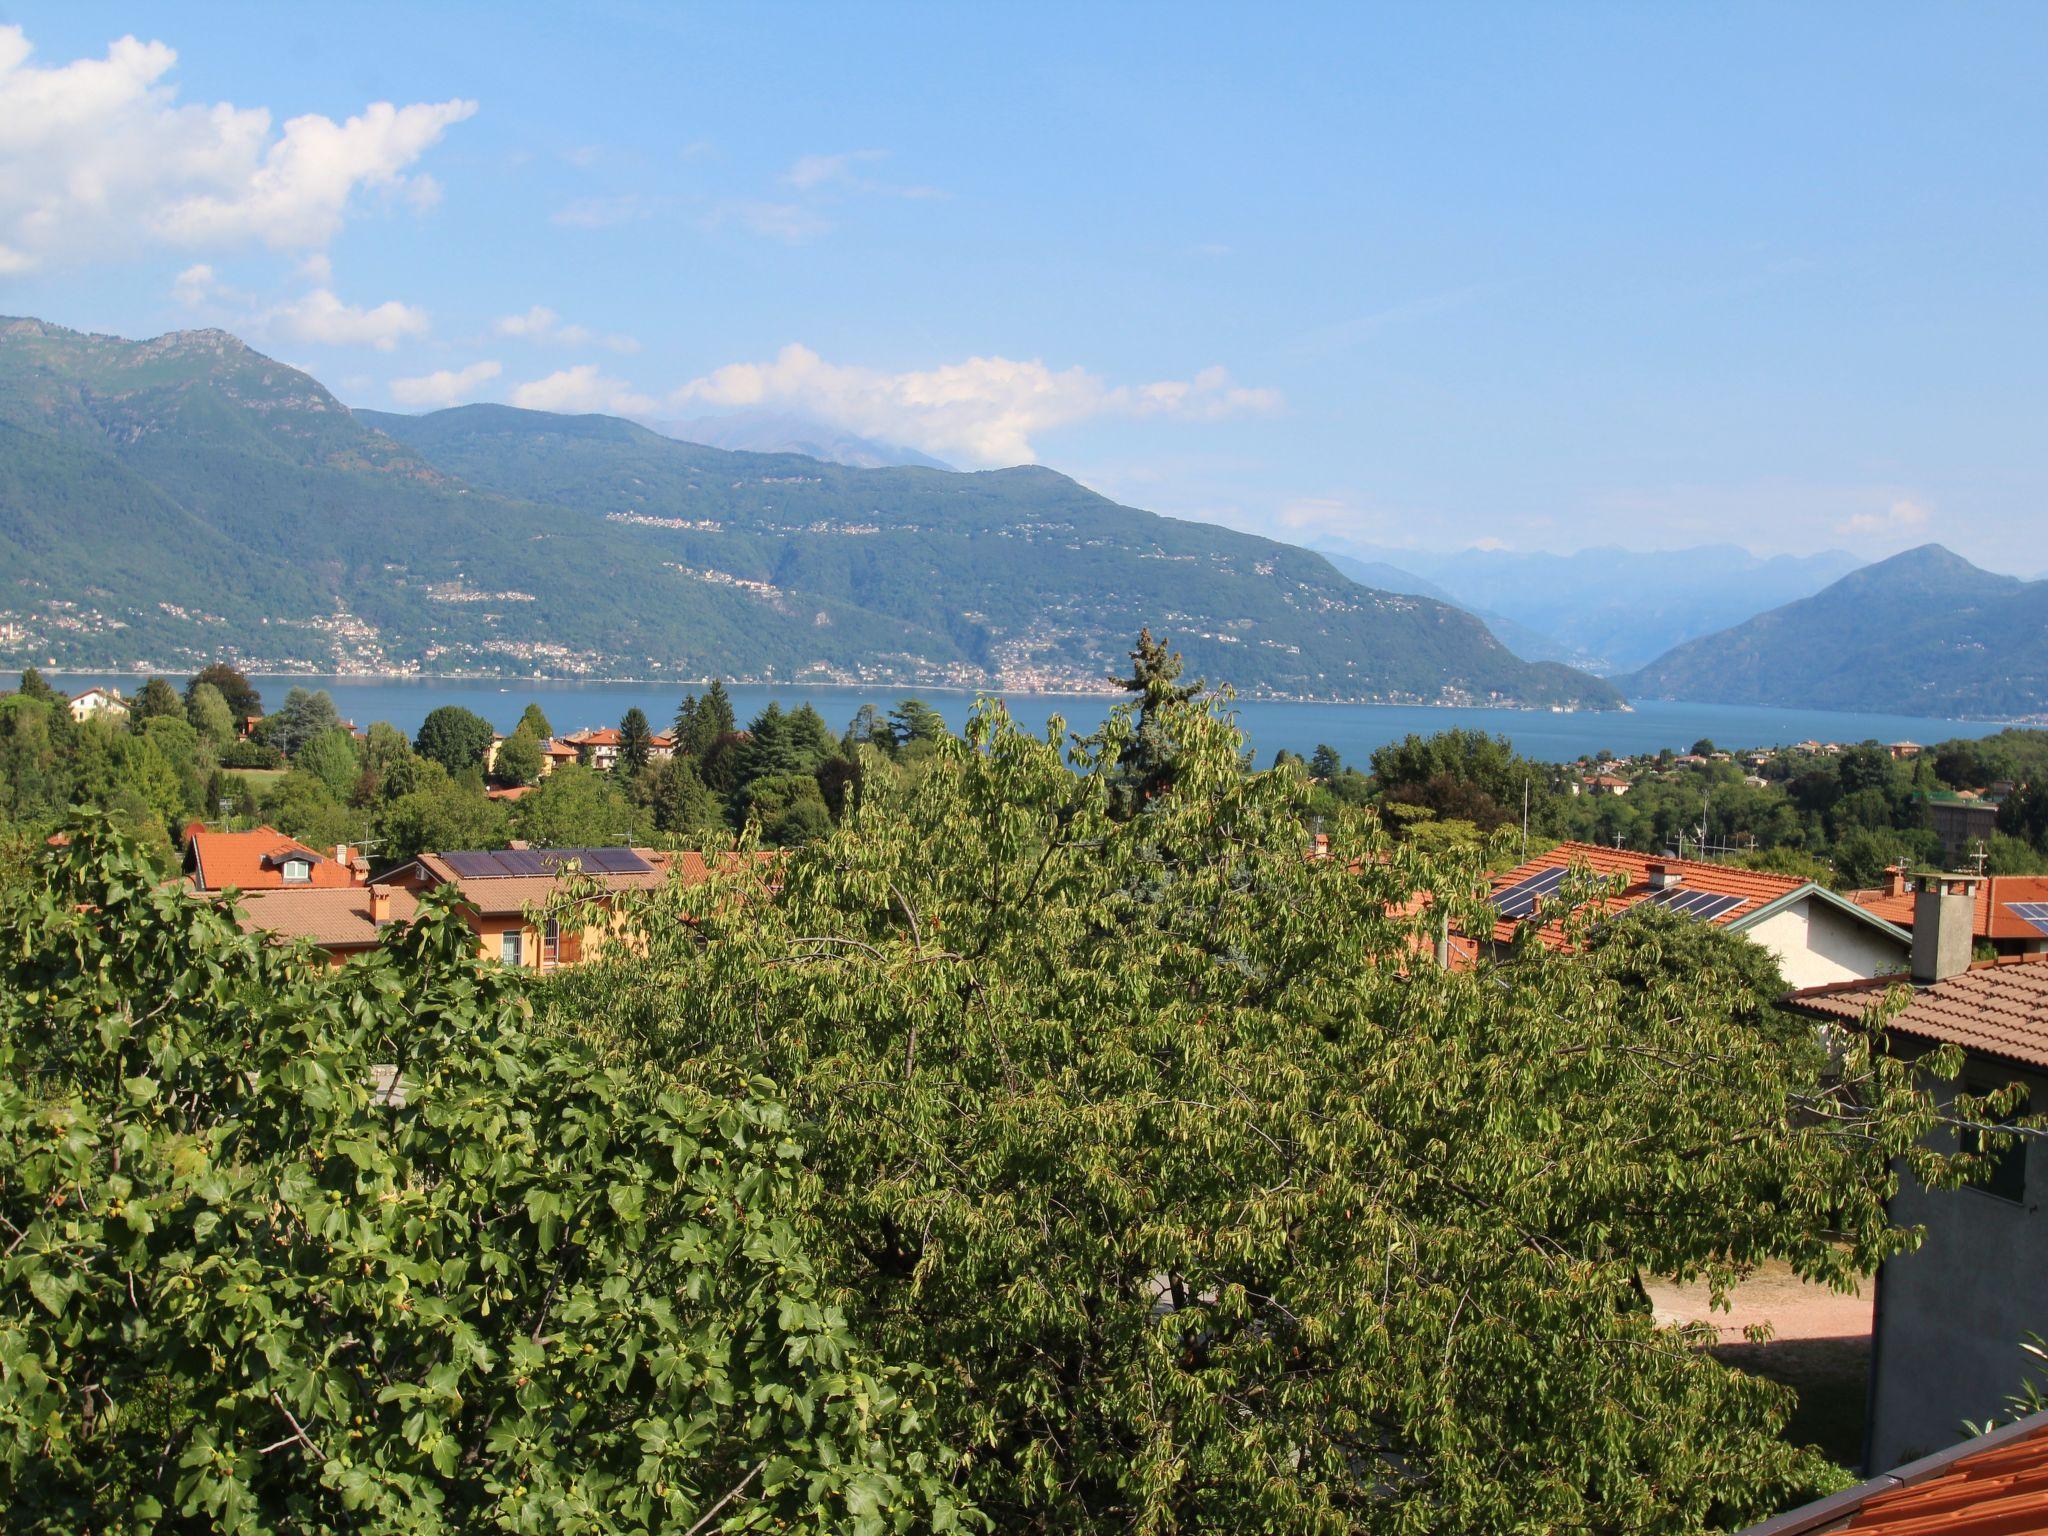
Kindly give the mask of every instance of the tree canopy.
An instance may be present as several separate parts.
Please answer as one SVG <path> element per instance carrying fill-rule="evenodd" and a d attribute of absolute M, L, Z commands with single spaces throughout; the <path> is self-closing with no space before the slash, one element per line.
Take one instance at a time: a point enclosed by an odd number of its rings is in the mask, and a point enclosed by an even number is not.
<path fill-rule="evenodd" d="M 228 912 L 169 886 L 103 823 L 80 822 L 39 883 L 0 892 L 0 1324 L 0 1487 L 10 1531 L 396 1532 L 943 1531 L 973 1520 L 947 1485 L 948 1457 L 931 1439 L 931 1383 L 919 1369 L 879 1364 L 830 1301 L 797 1227 L 798 1145 L 765 1082 L 652 1085 L 535 1026 L 516 971 L 482 963 L 453 901 L 431 896 L 374 960 L 341 968 L 242 936 Z"/>
<path fill-rule="evenodd" d="M 1480 851 L 1429 858 L 1356 822 L 1337 830 L 1330 859 L 1305 858 L 1308 782 L 1298 770 L 1244 774 L 1241 738 L 1213 708 L 1164 695 L 1148 711 L 1173 781 L 1131 809 L 1119 795 L 1140 712 L 1134 703 L 1063 760 L 1061 723 L 1034 737 L 984 703 L 963 738 L 938 742 L 914 793 L 860 796 L 836 830 L 771 865 L 649 899 L 641 939 L 558 980 L 556 1016 L 665 1082 L 759 1073 L 784 1085 L 811 1177 L 805 1225 L 855 1326 L 886 1352 L 933 1365 L 941 1433 L 965 1452 L 960 1485 L 1003 1531 L 1689 1531 L 1748 1519 L 1841 1477 L 1815 1452 L 1784 1443 L 1787 1393 L 1717 1362 L 1696 1333 L 1659 1327 L 1639 1288 L 1645 1273 L 1707 1279 L 1718 1290 L 1767 1258 L 1837 1284 L 1911 1243 L 1884 1216 L 1895 1156 L 1937 1182 L 1951 1173 L 1918 1143 L 1934 1113 L 1904 1065 L 1851 1040 L 1839 1061 L 1767 1011 L 1769 980 L 1705 930 L 1631 925 L 1583 956 L 1530 950 L 1470 975 L 1427 961 L 1443 913 L 1479 922 Z M 1655 963 L 1659 944 L 1706 944 L 1678 967 Z"/>
<path fill-rule="evenodd" d="M 415 739 L 415 750 L 423 757 L 441 764 L 451 775 L 482 768 L 495 733 L 488 720 L 461 706 L 445 705 L 432 710 L 423 720 Z"/>

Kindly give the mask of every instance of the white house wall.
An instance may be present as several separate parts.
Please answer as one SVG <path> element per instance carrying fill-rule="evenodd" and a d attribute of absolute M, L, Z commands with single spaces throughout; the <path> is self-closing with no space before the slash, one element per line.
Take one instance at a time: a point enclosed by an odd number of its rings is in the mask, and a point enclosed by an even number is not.
<path fill-rule="evenodd" d="M 1909 947 L 1819 899 L 1808 897 L 1742 930 L 1744 935 L 1774 954 L 1788 988 L 1795 989 L 1904 971 L 1910 960 Z"/>

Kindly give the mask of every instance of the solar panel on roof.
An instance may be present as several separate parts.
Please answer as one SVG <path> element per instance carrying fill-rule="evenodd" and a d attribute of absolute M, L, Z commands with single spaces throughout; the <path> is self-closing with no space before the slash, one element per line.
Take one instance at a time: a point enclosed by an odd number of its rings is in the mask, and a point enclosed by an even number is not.
<path fill-rule="evenodd" d="M 652 866 L 630 848 L 603 848 L 588 850 L 591 863 L 602 872 L 616 874 L 635 874 L 651 872 Z"/>
<path fill-rule="evenodd" d="M 1568 871 L 1563 867 L 1548 869 L 1495 893 L 1491 901 L 1502 919 L 1516 921 L 1530 916 L 1541 899 L 1554 893 L 1562 883 Z"/>
<path fill-rule="evenodd" d="M 1674 887 L 1654 892 L 1644 899 L 1647 904 L 1662 906 L 1678 914 L 1702 921 L 1710 921 L 1741 905 L 1746 898 L 1712 892 Z"/>
<path fill-rule="evenodd" d="M 442 858 L 460 879 L 489 878 L 508 873 L 499 865 L 499 855 L 485 851 L 466 851 L 443 854 Z"/>
<path fill-rule="evenodd" d="M 2007 903 L 2007 910 L 2016 917 L 2044 935 L 2048 935 L 2048 902 L 2021 902 L 2019 903 Z"/>

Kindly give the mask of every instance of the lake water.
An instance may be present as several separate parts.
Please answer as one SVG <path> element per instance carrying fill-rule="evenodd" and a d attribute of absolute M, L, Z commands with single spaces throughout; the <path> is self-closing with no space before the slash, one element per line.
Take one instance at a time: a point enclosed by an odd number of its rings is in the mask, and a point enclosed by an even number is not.
<path fill-rule="evenodd" d="M 1457 727 L 1504 734 L 1522 754 L 1543 761 L 1567 761 L 1607 748 L 1620 755 L 1688 748 L 1703 737 L 1724 748 L 1769 747 L 1801 741 L 1933 741 L 1990 734 L 2001 724 L 1900 716 L 1647 701 L 1628 712 L 1558 714 L 1519 710 L 1242 701 L 1234 709 L 1261 764 L 1282 748 L 1306 755 L 1322 742 L 1359 767 L 1375 748 L 1413 733 L 1425 735 Z M 444 704 L 463 705 L 510 732 L 528 701 L 538 702 L 557 732 L 616 723 L 628 707 L 640 706 L 658 731 L 667 728 L 685 691 L 702 693 L 702 685 L 635 682 L 519 681 L 253 677 L 269 708 L 278 707 L 291 686 L 325 688 L 344 717 L 361 726 L 383 719 L 412 734 L 429 711 Z M 911 691 L 777 685 L 728 687 L 742 724 L 774 700 L 787 709 L 810 702 L 837 733 L 866 702 L 886 711 Z M 1036 730 L 1055 712 L 1075 731 L 1092 731 L 1117 700 L 1107 695 L 1002 695 L 1016 719 Z M 99 683 L 133 694 L 142 680 L 130 675 L 51 673 L 52 684 L 74 693 Z M 974 696 L 947 690 L 915 691 L 956 727 L 964 720 Z"/>

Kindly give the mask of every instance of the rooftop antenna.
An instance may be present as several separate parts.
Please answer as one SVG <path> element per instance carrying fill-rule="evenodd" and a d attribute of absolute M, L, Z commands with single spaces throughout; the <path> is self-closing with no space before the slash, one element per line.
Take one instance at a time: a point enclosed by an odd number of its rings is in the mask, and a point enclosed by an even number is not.
<path fill-rule="evenodd" d="M 1530 793 L 1530 779 L 1525 775 L 1522 818 L 1521 841 L 1521 859 L 1526 862 L 1528 855 L 1528 840 Z"/>
<path fill-rule="evenodd" d="M 1970 858 L 1975 868 L 1975 872 L 1980 878 L 1985 875 L 1988 862 L 1988 847 L 1984 840 L 1977 838 Z"/>

